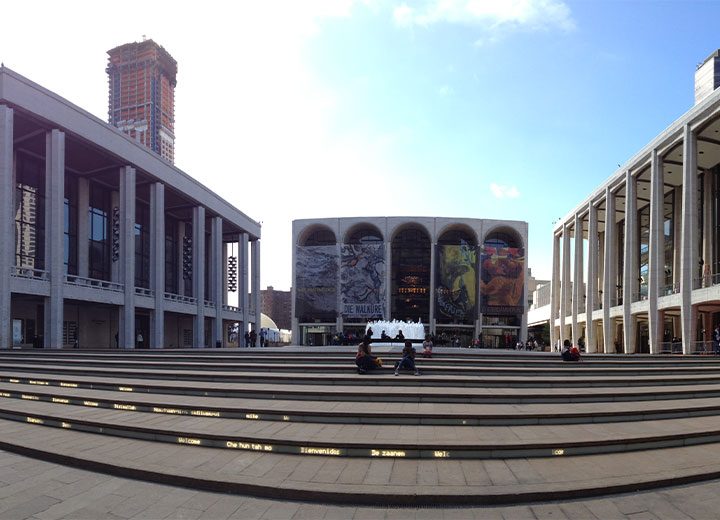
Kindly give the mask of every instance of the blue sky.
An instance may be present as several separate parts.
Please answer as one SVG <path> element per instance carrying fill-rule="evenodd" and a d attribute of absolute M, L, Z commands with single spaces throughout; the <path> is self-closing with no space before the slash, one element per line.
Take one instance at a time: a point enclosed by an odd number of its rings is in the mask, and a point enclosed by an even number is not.
<path fill-rule="evenodd" d="M 146 35 L 164 46 L 180 64 L 176 97 L 176 165 L 210 186 L 251 217 L 263 223 L 262 284 L 286 290 L 290 286 L 291 220 L 297 218 L 372 215 L 407 215 L 513 219 L 529 221 L 529 265 L 538 278 L 550 277 L 552 222 L 567 213 L 653 137 L 692 106 L 694 67 L 720 45 L 716 28 L 720 13 L 720 2 L 635 2 L 535 0 L 437 0 L 398 2 L 386 0 L 276 0 L 194 4 L 128 1 L 114 24 L 100 3 L 76 0 L 65 4 L 43 0 L 4 7 L 4 19 L 25 20 L 5 26 L 0 34 L 0 61 L 105 120 L 107 111 L 106 50 Z"/>

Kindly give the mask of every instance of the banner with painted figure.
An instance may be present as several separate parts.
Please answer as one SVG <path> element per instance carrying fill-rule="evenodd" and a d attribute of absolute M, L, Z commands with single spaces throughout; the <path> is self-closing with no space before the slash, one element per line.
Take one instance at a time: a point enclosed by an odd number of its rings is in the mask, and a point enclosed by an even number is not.
<path fill-rule="evenodd" d="M 344 244 L 341 249 L 341 289 L 342 315 L 346 318 L 357 318 L 370 319 L 383 318 L 386 298 L 385 281 L 386 268 L 385 263 L 385 248 L 383 243 L 372 243 L 370 244 Z"/>
<path fill-rule="evenodd" d="M 436 298 L 438 316 L 454 320 L 467 320 L 473 323 L 476 313 L 476 268 L 477 252 L 475 246 L 467 245 L 437 245 L 438 255 L 438 264 Z"/>
<path fill-rule="evenodd" d="M 296 317 L 301 321 L 318 319 L 329 322 L 334 322 L 337 315 L 337 279 L 338 275 L 337 262 L 337 248 L 334 244 L 327 246 L 296 246 Z"/>
<path fill-rule="evenodd" d="M 524 248 L 498 248 L 486 245 L 481 247 L 481 273 L 480 290 L 481 310 L 483 314 L 507 315 L 522 314 L 526 308 L 523 298 L 525 267 Z"/>

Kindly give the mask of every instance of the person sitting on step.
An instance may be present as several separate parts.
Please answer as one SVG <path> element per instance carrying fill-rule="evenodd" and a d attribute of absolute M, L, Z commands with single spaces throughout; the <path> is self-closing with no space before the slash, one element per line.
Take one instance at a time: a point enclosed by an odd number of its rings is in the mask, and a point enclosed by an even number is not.
<path fill-rule="evenodd" d="M 563 344 L 563 348 L 561 352 L 561 356 L 564 361 L 580 361 L 580 352 L 577 346 L 572 345 L 570 341 L 566 339 Z"/>
<path fill-rule="evenodd" d="M 419 377 L 420 372 L 415 365 L 415 351 L 410 340 L 406 340 L 402 353 L 402 359 L 398 362 L 396 362 L 394 375 L 398 377 L 400 369 L 413 370 L 415 375 Z"/>
<path fill-rule="evenodd" d="M 379 359 L 371 354 L 370 339 L 366 336 L 359 345 L 356 357 L 356 364 L 358 368 L 358 373 L 363 374 L 380 366 Z"/>

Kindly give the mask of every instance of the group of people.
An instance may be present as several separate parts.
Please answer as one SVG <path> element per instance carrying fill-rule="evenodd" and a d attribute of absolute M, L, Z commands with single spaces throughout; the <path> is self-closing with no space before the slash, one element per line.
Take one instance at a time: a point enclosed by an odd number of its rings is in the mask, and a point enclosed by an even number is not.
<path fill-rule="evenodd" d="M 370 371 L 382 368 L 382 359 L 372 354 L 370 343 L 370 336 L 366 335 L 358 347 L 356 358 L 357 369 L 359 374 L 364 374 Z M 415 376 L 420 376 L 421 373 L 415 364 L 416 351 L 410 340 L 405 340 L 400 361 L 396 361 L 394 369 L 394 375 L 398 376 L 401 370 L 413 371 Z M 422 356 L 426 355 L 427 350 L 425 348 Z M 431 354 L 432 348 L 432 344 L 429 349 Z"/>
<path fill-rule="evenodd" d="M 258 336 L 260 340 L 260 347 L 270 346 L 267 340 L 267 333 L 262 327 L 260 330 L 260 334 L 258 335 L 256 331 L 252 330 L 244 334 L 245 347 L 257 347 Z"/>

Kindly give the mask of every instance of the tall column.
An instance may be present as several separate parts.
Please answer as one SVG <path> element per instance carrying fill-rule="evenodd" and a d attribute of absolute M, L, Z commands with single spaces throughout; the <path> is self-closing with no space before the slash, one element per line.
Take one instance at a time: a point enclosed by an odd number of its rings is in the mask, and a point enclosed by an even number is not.
<path fill-rule="evenodd" d="M 582 309 L 582 299 L 584 294 L 583 283 L 583 224 L 579 213 L 576 213 L 574 219 L 574 247 L 573 286 L 572 311 L 572 341 L 573 345 L 578 345 L 578 341 L 581 336 L 580 328 L 578 322 L 578 315 Z"/>
<path fill-rule="evenodd" d="M 683 353 L 690 354 L 696 337 L 696 330 L 695 313 L 692 307 L 691 296 L 694 285 L 694 279 L 698 277 L 698 237 L 697 222 L 698 218 L 697 161 L 696 151 L 697 147 L 696 136 L 692 131 L 688 123 L 684 128 L 683 159 L 682 227 L 681 246 L 681 272 L 680 276 L 681 284 L 680 288 L 681 296 L 681 322 Z"/>
<path fill-rule="evenodd" d="M 623 334 L 624 352 L 627 354 L 636 352 L 635 325 L 631 310 L 632 303 L 639 290 L 638 276 L 639 277 L 638 261 L 639 249 L 637 235 L 638 230 L 637 221 L 637 209 L 636 180 L 629 169 L 625 175 L 626 198 L 625 209 L 624 244 L 624 255 L 625 259 L 623 277 Z"/>
<path fill-rule="evenodd" d="M 674 189 L 673 220 L 673 250 L 673 283 L 679 285 L 681 281 L 681 266 L 682 250 L 681 241 L 683 225 L 682 216 L 683 185 Z M 678 330 L 675 336 L 678 336 L 682 333 Z"/>
<path fill-rule="evenodd" d="M 617 252 L 616 249 L 617 245 L 615 227 L 615 194 L 611 191 L 609 187 L 606 187 L 605 194 L 606 201 L 605 224 L 604 261 L 603 290 L 603 321 L 604 353 L 615 353 L 615 332 L 610 316 L 610 310 L 611 306 L 615 305 L 616 283 Z"/>
<path fill-rule="evenodd" d="M 15 246 L 14 211 L 13 160 L 13 110 L 5 105 L 0 105 L 0 348 L 5 349 L 12 347 L 11 307 L 11 295 L 10 284 L 11 270 L 15 263 L 14 258 Z"/>
<path fill-rule="evenodd" d="M 249 234 L 244 231 L 241 235 L 239 245 L 239 264 L 242 264 L 239 268 L 239 303 L 242 308 L 243 320 L 243 325 L 239 333 L 242 336 L 248 329 L 250 318 L 250 309 L 249 286 L 248 280 L 249 276 Z"/>
<path fill-rule="evenodd" d="M 259 238 L 251 242 L 252 266 L 252 296 L 255 315 L 254 329 L 257 331 L 258 335 L 261 327 L 261 298 L 260 285 L 261 281 L 260 274 L 260 240 Z"/>
<path fill-rule="evenodd" d="M 124 304 L 121 313 L 119 339 L 121 348 L 134 348 L 136 339 L 135 316 L 135 223 L 136 201 L 136 170 L 128 165 L 120 169 L 120 254 L 119 258 L 120 270 L 124 287 Z M 148 335 L 150 331 L 142 331 L 144 340 Z"/>
<path fill-rule="evenodd" d="M 155 307 L 152 314 L 153 318 L 152 337 L 150 344 L 151 348 L 164 348 L 164 343 L 165 265 L 165 217 L 164 184 L 157 182 L 150 186 L 151 251 L 151 277 L 154 294 Z"/>
<path fill-rule="evenodd" d="M 658 308 L 657 300 L 661 293 L 661 281 L 664 277 L 664 186 L 662 161 L 655 148 L 651 154 L 650 218 L 648 272 L 648 299 L 649 309 L 648 313 L 649 347 L 651 354 L 659 354 L 663 336 L 663 326 Z"/>
<path fill-rule="evenodd" d="M 563 226 L 562 247 L 563 251 L 562 256 L 562 274 L 561 289 L 560 312 L 560 337 L 561 343 L 570 338 L 566 329 L 566 319 L 568 312 L 568 305 L 571 299 L 570 260 L 570 237 L 569 226 L 566 222 Z"/>
<path fill-rule="evenodd" d="M 78 276 L 87 278 L 89 275 L 89 243 L 88 239 L 89 235 L 89 181 L 85 178 L 81 177 L 77 179 L 78 185 L 77 218 L 77 244 L 78 250 L 77 254 L 78 262 Z"/>
<path fill-rule="evenodd" d="M 702 209 L 703 217 L 703 233 L 702 256 L 699 263 L 702 263 L 703 287 L 709 286 L 714 283 L 713 276 L 714 272 L 713 251 L 713 203 L 714 195 L 712 190 L 713 184 L 712 180 L 714 174 L 708 169 L 703 176 L 703 205 Z M 710 332 L 714 327 L 707 329 L 707 339 L 710 340 Z"/>
<path fill-rule="evenodd" d="M 221 217 L 216 216 L 211 219 L 211 254 L 210 279 L 212 287 L 212 297 L 215 304 L 214 324 L 211 333 L 211 347 L 216 347 L 219 340 L 220 346 L 224 346 L 225 338 L 222 315 L 223 309 L 222 305 L 225 298 L 226 286 L 224 283 L 223 238 L 223 222 Z"/>
<path fill-rule="evenodd" d="M 342 244 L 339 239 L 336 243 L 336 262 L 338 275 L 336 278 L 336 306 L 337 310 L 336 319 L 336 331 L 343 331 L 344 325 L 344 310 L 342 298 Z M 339 232 L 337 236 L 340 236 Z"/>
<path fill-rule="evenodd" d="M 385 243 L 385 282 L 386 298 L 384 320 L 388 321 L 392 320 L 392 267 L 392 241 L 386 241 Z"/>
<path fill-rule="evenodd" d="M 65 162 L 65 134 L 58 130 L 54 129 L 46 133 L 46 203 L 45 238 L 46 252 L 45 256 L 46 268 L 50 274 L 50 297 L 45 299 L 45 348 L 63 348 L 63 326 L 64 306 L 63 291 L 65 270 L 64 265 L 64 184 Z"/>
<path fill-rule="evenodd" d="M 205 208 L 202 206 L 197 206 L 193 208 L 193 242 L 192 246 L 193 256 L 193 282 L 194 296 L 196 299 L 196 313 L 194 321 L 194 348 L 200 348 L 205 346 L 205 310 L 204 306 L 205 296 Z"/>
<path fill-rule="evenodd" d="M 432 333 L 436 328 L 435 299 L 434 295 L 436 294 L 436 281 L 435 277 L 436 267 L 436 258 L 437 244 L 433 242 L 431 244 L 430 272 L 430 292 L 429 299 L 430 297 L 429 308 L 429 328 Z"/>
<path fill-rule="evenodd" d="M 598 296 L 598 259 L 599 255 L 598 246 L 598 228 L 597 209 L 591 201 L 588 206 L 588 274 L 585 306 L 586 320 L 586 349 L 588 353 L 592 353 L 597 352 L 596 336 L 593 318 L 593 314 Z"/>
<path fill-rule="evenodd" d="M 556 321 L 560 315 L 558 311 L 560 298 L 560 236 L 553 234 L 552 262 L 551 293 L 550 324 L 550 335 L 551 349 L 555 349 L 560 335 L 556 332 Z"/>

